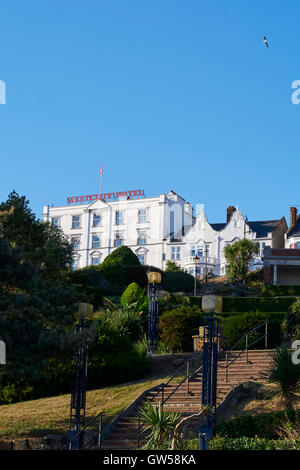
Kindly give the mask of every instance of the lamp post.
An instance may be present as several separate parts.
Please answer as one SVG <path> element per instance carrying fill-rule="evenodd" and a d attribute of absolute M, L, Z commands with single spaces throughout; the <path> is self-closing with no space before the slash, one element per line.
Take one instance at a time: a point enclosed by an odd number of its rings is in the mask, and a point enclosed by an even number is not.
<path fill-rule="evenodd" d="M 197 253 L 193 259 L 195 267 L 195 272 L 194 289 L 194 296 L 196 296 L 197 292 L 197 266 L 200 258 L 198 258 Z"/>
<path fill-rule="evenodd" d="M 158 336 L 158 294 L 157 296 L 158 286 L 161 282 L 161 274 L 157 272 L 153 272 L 149 271 L 147 274 L 148 278 L 148 294 L 149 298 L 148 313 L 148 325 L 147 346 L 148 354 L 155 354 L 157 346 Z"/>
<path fill-rule="evenodd" d="M 71 397 L 69 430 L 67 433 L 67 442 L 69 442 L 69 449 L 80 449 L 81 445 L 81 434 L 74 439 L 73 439 L 85 425 L 86 390 L 87 380 L 88 349 L 86 344 L 80 344 L 74 355 L 73 360 L 73 377 Z M 78 322 L 75 326 L 75 335 L 80 335 L 87 326 L 86 320 L 93 311 L 93 305 L 86 303 L 79 303 L 77 312 L 74 314 L 75 318 Z"/>
<path fill-rule="evenodd" d="M 216 406 L 217 384 L 218 347 L 218 334 L 219 326 L 218 319 L 214 318 L 214 313 L 221 313 L 222 309 L 222 297 L 218 296 L 208 295 L 202 297 L 202 310 L 210 315 L 204 319 L 203 363 L 202 388 L 202 406 L 208 408 L 201 414 L 201 424 L 199 430 L 199 450 L 208 450 L 208 441 L 212 438 L 213 432 L 216 422 Z"/>
<path fill-rule="evenodd" d="M 208 249 L 206 245 L 205 247 L 205 283 L 207 286 L 208 280 L 208 275 L 207 260 Z"/>

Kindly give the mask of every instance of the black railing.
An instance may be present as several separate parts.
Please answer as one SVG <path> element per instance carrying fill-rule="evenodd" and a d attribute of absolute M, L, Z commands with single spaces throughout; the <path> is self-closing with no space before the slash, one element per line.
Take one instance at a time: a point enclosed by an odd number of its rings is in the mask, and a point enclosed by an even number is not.
<path fill-rule="evenodd" d="M 266 321 L 249 331 L 242 337 L 241 337 L 235 345 L 228 351 L 226 351 L 225 370 L 226 368 L 225 378 L 226 376 L 226 382 L 228 382 L 228 369 L 245 351 L 246 353 L 246 363 L 247 365 L 249 361 L 248 358 L 248 352 L 249 348 L 260 341 L 264 339 L 265 341 L 264 345 L 266 350 L 268 346 L 268 321 Z M 249 335 L 255 331 L 263 327 L 264 326 L 265 327 L 264 334 L 260 337 L 249 344 Z M 236 355 L 229 363 L 229 356 L 238 345 L 245 340 L 246 346 L 243 350 L 240 351 L 238 355 Z"/>
<path fill-rule="evenodd" d="M 103 427 L 103 417 L 104 413 L 102 412 L 101 412 L 93 419 L 81 430 L 72 437 L 72 439 L 68 440 L 68 441 L 63 448 L 63 450 L 65 449 L 72 450 L 72 442 L 77 439 L 83 436 L 83 433 L 90 427 L 99 419 L 98 430 L 94 436 L 87 442 L 82 446 L 81 445 L 81 449 L 85 449 L 92 444 L 95 445 L 96 442 L 96 446 L 99 450 L 101 447 L 101 443 Z"/>
<path fill-rule="evenodd" d="M 149 399 L 149 402 L 153 402 L 155 398 L 157 398 L 161 393 L 161 399 L 159 402 L 163 408 L 164 405 L 177 390 L 185 383 L 187 384 L 186 394 L 190 396 L 190 382 L 192 378 L 202 370 L 202 365 L 190 374 L 190 365 L 191 359 L 189 359 L 178 369 L 168 381 L 167 383 L 161 385 L 161 386 L 157 393 Z M 186 373 L 184 377 L 170 393 L 166 395 L 166 389 L 170 384 L 183 370 L 186 370 Z M 141 422 L 140 418 L 138 415 L 137 447 L 140 448 L 140 438 L 141 432 L 145 424 Z"/>

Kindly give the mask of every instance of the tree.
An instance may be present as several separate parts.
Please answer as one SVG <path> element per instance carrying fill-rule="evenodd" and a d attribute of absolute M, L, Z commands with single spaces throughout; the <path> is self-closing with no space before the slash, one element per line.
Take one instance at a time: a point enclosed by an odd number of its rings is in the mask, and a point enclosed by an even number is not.
<path fill-rule="evenodd" d="M 251 259 L 254 255 L 259 253 L 259 243 L 247 239 L 243 239 L 236 242 L 231 245 L 225 247 L 225 256 L 227 263 L 227 274 L 229 278 L 233 281 L 241 282 L 245 282 L 246 277 L 249 270 L 249 264 Z"/>
<path fill-rule="evenodd" d="M 174 272 L 183 271 L 183 269 L 179 267 L 176 263 L 177 262 L 171 261 L 167 261 L 166 266 L 165 272 Z"/>
<path fill-rule="evenodd" d="M 67 288 L 58 284 L 46 285 L 44 281 L 38 278 L 34 264 L 24 260 L 22 249 L 11 246 L 8 241 L 0 238 L 0 337 L 6 343 L 7 353 L 7 364 L 1 368 L 0 382 L 2 386 L 11 383 L 37 383 L 41 373 L 50 363 L 53 357 L 63 356 L 64 344 L 68 330 L 72 327 L 73 321 L 72 315 L 75 310 L 74 299 L 74 287 Z"/>
<path fill-rule="evenodd" d="M 10 242 L 13 246 L 17 246 L 23 250 L 24 260 L 29 261 L 35 265 L 36 271 L 42 278 L 52 280 L 62 278 L 64 273 L 71 267 L 73 251 L 72 247 L 67 238 L 60 228 L 54 226 L 47 222 L 43 222 L 37 219 L 29 207 L 29 202 L 25 196 L 20 196 L 14 191 L 9 194 L 7 201 L 0 203 L 0 233 L 1 237 Z"/>

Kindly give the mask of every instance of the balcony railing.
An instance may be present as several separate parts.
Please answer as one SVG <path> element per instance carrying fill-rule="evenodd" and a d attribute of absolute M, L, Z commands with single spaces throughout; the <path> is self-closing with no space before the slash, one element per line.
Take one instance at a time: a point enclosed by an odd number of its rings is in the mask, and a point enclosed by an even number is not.
<path fill-rule="evenodd" d="M 207 256 L 208 257 L 203 256 L 198 258 L 200 259 L 197 261 L 197 265 L 203 265 L 208 264 L 206 265 L 211 265 L 215 266 L 217 264 L 217 260 L 215 257 Z M 186 256 L 184 260 L 184 264 L 187 265 L 195 265 L 194 258 L 193 256 Z"/>

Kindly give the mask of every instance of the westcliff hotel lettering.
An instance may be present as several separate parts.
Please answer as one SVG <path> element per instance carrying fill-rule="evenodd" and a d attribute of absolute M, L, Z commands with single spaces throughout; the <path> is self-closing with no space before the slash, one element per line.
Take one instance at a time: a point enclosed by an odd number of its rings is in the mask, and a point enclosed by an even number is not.
<path fill-rule="evenodd" d="M 144 195 L 144 191 L 140 189 L 138 190 L 125 191 L 121 192 L 111 193 L 98 194 L 82 196 L 78 196 L 68 197 L 67 199 L 67 203 L 69 204 L 73 203 L 90 202 L 98 200 L 98 199 L 106 201 L 107 200 L 117 200 L 121 198 L 130 198 L 143 197 Z"/>
<path fill-rule="evenodd" d="M 223 248 L 245 237 L 259 243 L 260 253 L 252 259 L 250 269 L 254 270 L 262 267 L 262 257 L 266 247 L 283 248 L 291 243 L 285 217 L 274 220 L 250 221 L 244 216 L 239 207 L 229 206 L 224 214 L 224 220 L 219 223 L 209 223 L 203 205 L 199 205 L 196 215 L 191 204 L 173 190 L 155 197 L 146 197 L 142 189 L 81 196 L 67 197 L 67 205 L 54 207 L 43 206 L 43 219 L 60 227 L 72 243 L 74 251 L 73 269 L 99 264 L 116 248 L 123 245 L 130 247 L 142 264 L 151 265 L 165 270 L 167 261 L 171 260 L 191 274 L 195 273 L 195 255 L 199 258 L 196 269 L 199 275 L 208 274 L 217 276 L 225 274 L 226 264 Z M 299 241 L 295 238 L 298 233 L 291 232 L 293 246 Z"/>

